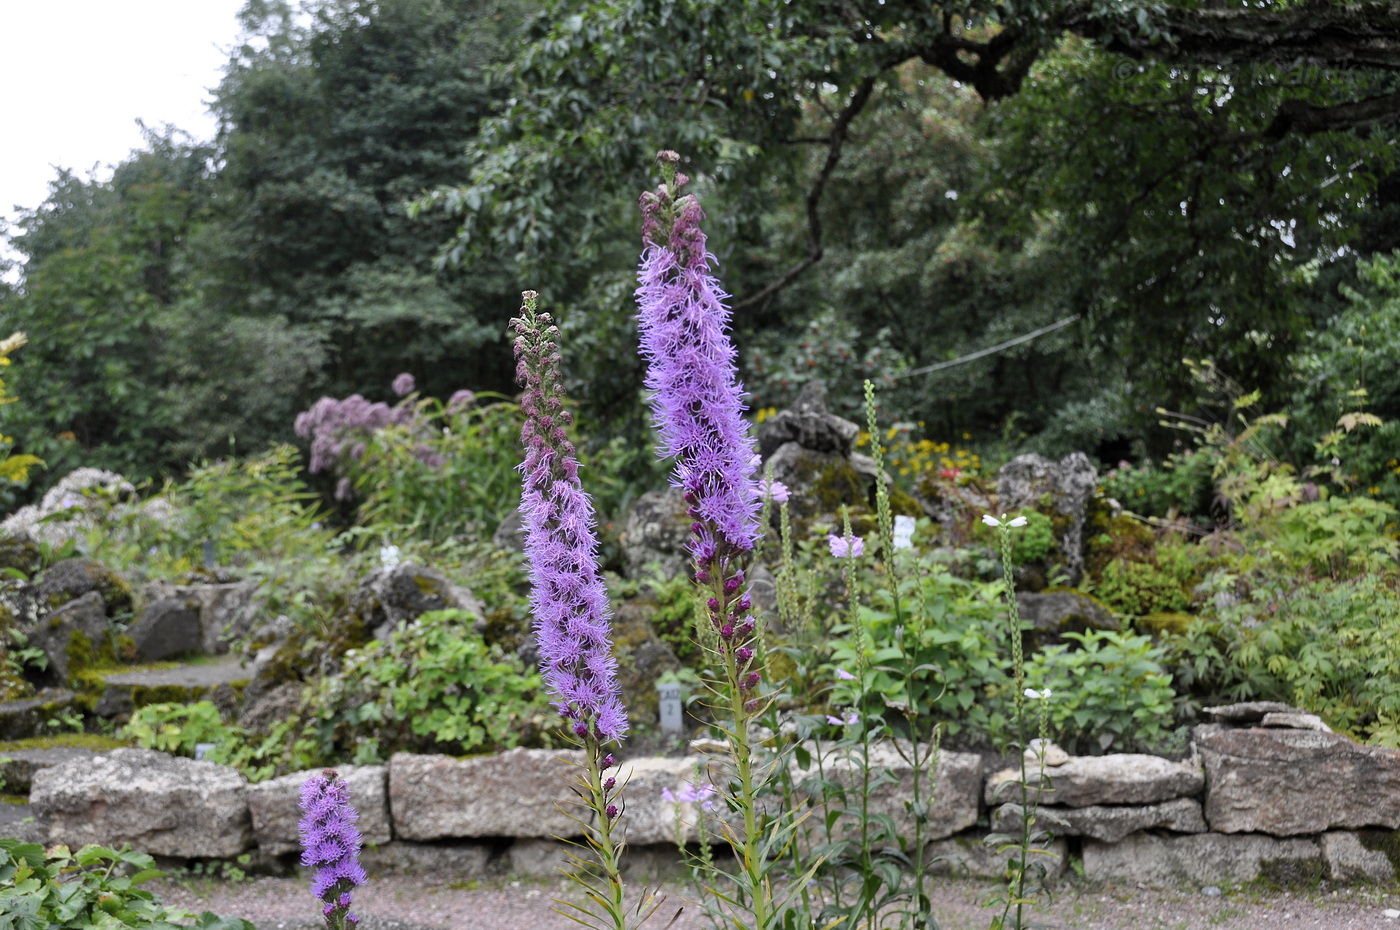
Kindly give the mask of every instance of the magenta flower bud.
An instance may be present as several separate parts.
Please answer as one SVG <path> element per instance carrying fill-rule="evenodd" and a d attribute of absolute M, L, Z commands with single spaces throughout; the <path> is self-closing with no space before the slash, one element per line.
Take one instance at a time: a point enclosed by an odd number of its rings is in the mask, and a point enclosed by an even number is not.
<path fill-rule="evenodd" d="M 697 521 L 691 525 L 691 532 L 695 535 L 699 536 L 703 534 L 704 530 L 704 526 L 701 522 Z"/>
<path fill-rule="evenodd" d="M 606 810 L 607 818 L 611 820 L 618 818 L 619 810 L 616 805 L 609 805 Z"/>
<path fill-rule="evenodd" d="M 756 700 L 750 700 L 744 704 L 744 710 L 749 713 L 756 712 L 760 703 Z"/>
<path fill-rule="evenodd" d="M 616 785 L 616 778 L 610 777 L 603 782 L 603 789 L 606 791 L 612 791 Z"/>
<path fill-rule="evenodd" d="M 736 659 L 742 663 L 746 663 L 753 657 L 753 651 L 748 647 L 741 647 L 735 651 Z"/>
<path fill-rule="evenodd" d="M 708 585 L 712 580 L 712 578 L 708 571 L 701 570 L 696 572 L 695 577 L 696 584 Z"/>
<path fill-rule="evenodd" d="M 712 612 L 718 612 L 721 607 L 720 601 L 714 597 L 708 598 L 707 605 L 708 609 Z"/>
<path fill-rule="evenodd" d="M 338 902 L 339 906 L 343 908 L 348 908 L 352 903 L 352 896 L 347 892 L 340 895 Z"/>
<path fill-rule="evenodd" d="M 323 907 L 322 912 L 325 917 L 329 918 L 335 912 L 335 905 L 327 902 Z"/>
<path fill-rule="evenodd" d="M 737 603 L 735 607 L 736 612 L 741 613 L 747 613 L 751 608 L 752 604 L 749 596 L 745 594 Z"/>
<path fill-rule="evenodd" d="M 726 594 L 732 594 L 737 592 L 742 582 L 740 578 L 736 577 L 732 577 L 727 579 L 724 585 L 724 590 Z"/>
<path fill-rule="evenodd" d="M 359 925 L 360 919 L 356 914 L 351 913 L 347 915 L 346 920 L 347 923 L 353 925 Z"/>
<path fill-rule="evenodd" d="M 611 753 L 606 755 L 602 761 L 602 768 L 607 769 L 613 767 L 616 763 L 613 755 Z"/>
<path fill-rule="evenodd" d="M 758 672 L 750 672 L 744 679 L 742 683 L 744 690 L 751 690 L 759 684 L 761 678 Z"/>
<path fill-rule="evenodd" d="M 721 637 L 726 641 L 732 640 L 735 634 L 735 627 L 731 624 L 725 624 L 720 631 Z"/>
<path fill-rule="evenodd" d="M 576 735 L 581 738 L 586 737 L 588 733 L 588 726 L 585 722 L 581 721 L 574 725 L 573 730 Z"/>
<path fill-rule="evenodd" d="M 736 634 L 742 637 L 746 637 L 754 633 L 755 625 L 752 617 L 748 617 L 736 628 Z"/>

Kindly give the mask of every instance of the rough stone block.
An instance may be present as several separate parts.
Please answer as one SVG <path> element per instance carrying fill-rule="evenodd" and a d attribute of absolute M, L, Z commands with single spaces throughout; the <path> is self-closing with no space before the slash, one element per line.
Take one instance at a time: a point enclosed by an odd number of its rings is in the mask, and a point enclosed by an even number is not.
<path fill-rule="evenodd" d="M 1208 788 L 1205 801 L 1205 816 L 1213 831 L 1224 833 L 1266 833 L 1276 836 L 1315 834 L 1338 828 L 1384 827 L 1390 829 L 1400 828 L 1400 751 L 1359 744 L 1342 735 L 1312 730 L 1273 728 L 1230 729 L 1219 725 L 1197 726 L 1194 737 L 1206 771 Z"/>
<path fill-rule="evenodd" d="M 409 875 L 418 874 L 456 879 L 486 878 L 493 851 L 490 844 L 469 842 L 461 843 L 419 843 L 399 840 L 364 849 L 360 858 L 362 865 L 371 875 L 390 874 Z"/>
<path fill-rule="evenodd" d="M 396 837 L 418 841 L 448 838 L 498 837 L 532 838 L 579 835 L 579 827 L 569 815 L 582 815 L 573 788 L 585 756 L 578 750 L 516 749 L 500 754 L 458 760 L 444 755 L 396 754 L 389 762 L 389 803 Z"/>
<path fill-rule="evenodd" d="M 695 760 L 682 758 L 643 758 L 623 762 L 614 775 L 622 789 L 624 813 L 617 823 L 623 839 L 630 845 L 675 843 L 677 837 L 676 820 L 676 802 L 663 800 L 663 791 L 670 791 L 673 797 L 680 797 L 683 785 L 697 779 Z M 695 832 L 695 804 L 681 804 L 682 831 L 686 839 L 693 839 Z"/>
<path fill-rule="evenodd" d="M 271 855 L 281 855 L 299 850 L 300 791 L 306 780 L 324 770 L 310 770 L 291 774 L 248 787 L 246 795 L 256 840 L 260 849 Z M 357 825 L 366 844 L 387 844 L 392 838 L 387 801 L 387 768 L 383 766 L 345 766 L 337 768 L 340 777 L 347 783 L 351 802 L 359 814 Z"/>
<path fill-rule="evenodd" d="M 143 661 L 158 661 L 174 656 L 200 652 L 203 644 L 198 605 L 181 599 L 167 598 L 147 603 L 139 620 L 130 628 L 129 633 L 135 645 L 137 656 Z"/>
<path fill-rule="evenodd" d="M 926 861 L 932 860 L 927 867 L 927 872 L 959 878 L 977 878 L 1005 881 L 1007 861 L 1012 852 L 1001 852 L 986 843 L 981 834 L 963 834 L 949 838 L 935 841 L 926 847 Z M 1031 862 L 1045 865 L 1048 880 L 1056 878 L 1065 872 L 1068 860 L 1068 845 L 1064 839 L 1056 839 L 1042 848 L 1044 852 L 1032 855 Z"/>
<path fill-rule="evenodd" d="M 920 790 L 921 800 L 929 806 L 925 837 L 931 840 L 949 837 L 974 825 L 979 817 L 983 769 L 982 757 L 974 754 L 942 751 L 932 778 L 924 771 L 925 781 Z M 901 742 L 904 756 L 891 742 L 872 744 L 870 755 L 871 768 L 886 773 L 891 779 L 874 787 L 869 796 L 869 810 L 872 815 L 886 815 L 893 819 L 897 834 L 907 838 L 913 837 L 914 820 L 905 802 L 914 800 L 913 767 L 903 758 L 911 752 L 908 742 Z M 849 792 L 859 787 L 861 761 L 858 756 L 833 756 L 823 761 L 825 776 L 844 785 Z M 813 754 L 832 751 L 830 744 L 813 743 L 808 747 Z M 804 775 L 815 778 L 817 772 L 815 763 Z"/>
<path fill-rule="evenodd" d="M 1083 836 L 1111 843 L 1118 842 L 1133 833 L 1148 829 L 1163 829 L 1178 833 L 1205 833 L 1207 829 L 1200 802 L 1191 798 L 1180 798 L 1158 804 L 1142 806 L 1094 806 L 1079 808 L 1043 807 L 1037 811 L 1036 828 L 1047 830 L 1057 836 Z M 1005 804 L 993 812 L 993 829 L 999 832 L 1015 833 L 1022 828 L 1019 805 Z"/>
<path fill-rule="evenodd" d="M 1138 832 L 1117 843 L 1086 840 L 1083 849 L 1085 877 L 1095 881 L 1138 883 L 1154 887 L 1167 887 L 1180 884 L 1218 885 L 1222 883 L 1244 883 L 1263 877 L 1281 884 L 1304 884 L 1323 877 L 1325 866 L 1319 844 L 1311 839 L 1280 839 L 1259 834 L 1229 835 L 1214 833 L 1178 836 L 1161 836 Z"/>
<path fill-rule="evenodd" d="M 1396 871 L 1390 860 L 1384 852 L 1366 848 L 1358 834 L 1344 831 L 1335 831 L 1322 834 L 1317 840 L 1327 866 L 1329 879 L 1339 883 L 1364 883 L 1389 884 L 1395 881 Z"/>
<path fill-rule="evenodd" d="M 191 858 L 227 858 L 237 856 L 251 845 L 253 833 L 245 795 L 247 781 L 234 769 L 209 762 L 178 758 L 151 750 L 118 749 L 92 760 L 76 761 L 39 770 L 34 774 L 30 801 L 36 811 L 49 819 L 48 842 L 69 844 L 74 849 L 89 843 L 112 845 L 126 842 L 151 855 Z"/>
<path fill-rule="evenodd" d="M 1086 807 L 1096 805 L 1142 805 L 1198 795 L 1202 790 L 1206 781 L 1199 765 L 1189 760 L 1178 762 L 1155 756 L 1138 754 L 1113 754 L 1099 757 L 1073 757 L 1064 764 L 1044 769 L 1050 785 L 1041 793 L 1042 802 L 1048 805 L 1067 807 Z M 1007 769 L 996 773 L 986 780 L 986 801 L 990 805 L 1007 801 L 1011 795 L 1002 795 L 1000 786 L 1018 781 L 1021 773 L 1016 769 Z M 1040 767 L 1027 765 L 1027 776 L 1034 783 Z"/>

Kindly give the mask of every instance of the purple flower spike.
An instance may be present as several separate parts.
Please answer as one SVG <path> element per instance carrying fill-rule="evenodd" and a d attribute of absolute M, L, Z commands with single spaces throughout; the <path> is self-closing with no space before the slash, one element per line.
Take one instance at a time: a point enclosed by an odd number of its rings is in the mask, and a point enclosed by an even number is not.
<path fill-rule="evenodd" d="M 526 290 L 520 316 L 512 321 L 519 375 L 525 390 L 520 406 L 528 417 L 521 436 L 527 452 L 520 469 L 524 477 L 520 508 L 525 533 L 534 620 L 543 677 L 561 714 L 578 721 L 574 728 L 580 738 L 596 735 L 602 741 L 623 739 L 628 727 L 610 641 L 610 607 L 598 564 L 598 549 L 592 505 L 579 480 L 576 450 L 558 423 L 569 419 L 562 410 L 561 359 L 554 339 L 559 333 L 548 314 L 536 314 L 536 292 Z"/>
<path fill-rule="evenodd" d="M 302 786 L 299 806 L 303 814 L 299 824 L 300 837 L 303 848 L 302 865 L 316 869 L 311 886 L 312 894 L 325 902 L 322 911 L 327 927 L 342 930 L 348 920 L 352 925 L 359 920 L 349 911 L 353 888 L 365 884 L 367 877 L 358 860 L 363 838 L 355 825 L 359 815 L 350 802 L 348 787 L 332 768 L 308 779 Z"/>

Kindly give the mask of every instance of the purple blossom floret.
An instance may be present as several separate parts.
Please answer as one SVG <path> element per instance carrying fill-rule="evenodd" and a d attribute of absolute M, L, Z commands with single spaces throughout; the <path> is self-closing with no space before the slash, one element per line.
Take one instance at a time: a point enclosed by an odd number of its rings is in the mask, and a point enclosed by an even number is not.
<path fill-rule="evenodd" d="M 336 930 L 358 923 L 359 918 L 350 912 L 352 888 L 365 884 L 367 877 L 358 860 L 363 839 L 356 825 L 358 814 L 349 799 L 348 786 L 332 768 L 308 778 L 301 788 L 299 806 L 303 814 L 299 826 L 303 854 L 300 864 L 316 869 L 311 885 L 312 895 L 324 901 L 323 912 L 327 926 Z"/>
<path fill-rule="evenodd" d="M 391 383 L 391 387 L 395 395 L 401 398 L 411 394 L 415 390 L 416 384 L 414 376 L 406 371 L 396 376 Z"/>
<path fill-rule="evenodd" d="M 598 565 L 598 544 L 591 500 L 581 487 L 576 449 L 566 434 L 573 417 L 564 407 L 555 327 L 549 315 L 535 312 L 536 292 L 526 290 L 519 318 L 513 320 L 518 379 L 525 388 L 520 407 L 527 418 L 521 432 L 527 455 L 521 466 L 523 490 L 520 506 L 531 585 L 531 600 L 543 679 L 562 715 L 573 721 L 572 728 L 578 737 L 621 741 L 628 728 L 610 640 L 610 605 Z"/>
<path fill-rule="evenodd" d="M 836 558 L 859 557 L 864 554 L 864 541 L 862 537 L 856 536 L 851 537 L 849 541 L 843 536 L 832 534 L 828 535 L 828 543 L 832 556 Z"/>

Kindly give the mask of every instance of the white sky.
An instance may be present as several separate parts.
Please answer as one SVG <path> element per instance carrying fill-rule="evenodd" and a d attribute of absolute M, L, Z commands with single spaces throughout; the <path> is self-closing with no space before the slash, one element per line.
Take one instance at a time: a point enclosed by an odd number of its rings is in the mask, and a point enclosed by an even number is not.
<path fill-rule="evenodd" d="M 110 177 L 111 167 L 143 144 L 136 119 L 156 128 L 169 122 L 198 139 L 211 139 L 216 127 L 206 108 L 210 89 L 217 85 L 238 33 L 236 15 L 244 0 L 0 0 L 0 61 L 5 65 L 6 84 L 0 113 L 0 217 L 13 221 L 15 204 L 29 209 L 42 203 L 57 166 L 71 168 L 83 177 L 96 166 L 100 177 Z"/>

